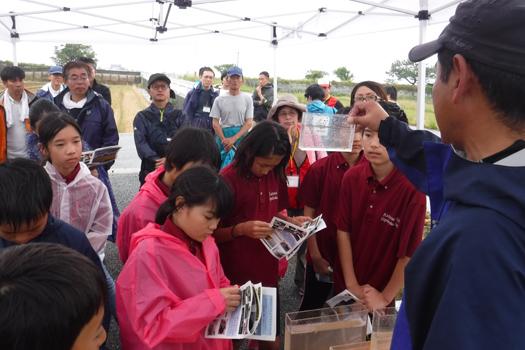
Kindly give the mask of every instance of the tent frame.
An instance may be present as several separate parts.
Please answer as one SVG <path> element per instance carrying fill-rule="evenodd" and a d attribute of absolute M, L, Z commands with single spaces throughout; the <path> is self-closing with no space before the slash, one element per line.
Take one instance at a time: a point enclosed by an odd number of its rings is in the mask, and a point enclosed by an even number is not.
<path fill-rule="evenodd" d="M 180 25 L 169 20 L 170 11 L 173 5 L 180 7 L 180 0 L 138 0 L 125 3 L 109 3 L 97 5 L 74 7 L 63 7 L 36 0 L 20 0 L 24 2 L 38 5 L 48 9 L 33 11 L 0 13 L 0 26 L 9 32 L 12 46 L 13 63 L 18 65 L 17 54 L 17 42 L 22 38 L 37 34 L 69 31 L 76 30 L 94 30 L 118 35 L 138 40 L 146 40 L 152 42 L 172 40 L 192 36 L 213 35 L 217 34 L 262 42 L 269 42 L 273 50 L 273 66 L 274 101 L 277 101 L 278 83 L 277 79 L 278 63 L 278 43 L 295 35 L 305 35 L 322 38 L 326 37 L 364 16 L 374 15 L 383 16 L 403 16 L 415 18 L 419 21 L 419 44 L 425 42 L 428 22 L 432 15 L 456 5 L 463 0 L 453 0 L 439 7 L 429 9 L 429 0 L 419 0 L 419 7 L 418 11 L 388 5 L 389 0 L 382 0 L 378 2 L 369 0 L 347 0 L 351 2 L 369 6 L 361 11 L 349 11 L 322 7 L 314 11 L 300 11 L 284 14 L 267 15 L 256 18 L 244 17 L 206 8 L 206 4 L 241 0 L 193 0 L 191 10 L 200 11 L 227 18 L 227 20 L 189 25 Z M 52 22 L 62 24 L 63 28 L 34 32 L 18 32 L 16 26 L 16 18 L 23 17 L 45 21 L 47 20 L 36 15 L 61 12 L 70 12 L 107 21 L 109 23 L 94 25 L 83 25 L 53 20 Z M 92 13 L 87 10 L 128 6 L 159 3 L 159 18 L 150 18 L 150 24 L 143 21 L 127 21 L 120 19 L 116 16 L 106 16 Z M 417 129 L 424 129 L 425 112 L 426 64 L 424 60 L 418 64 L 417 99 Z M 352 14 L 354 15 L 324 32 L 316 32 L 305 30 L 304 26 L 328 12 Z M 271 29 L 270 40 L 237 33 L 241 30 L 254 27 L 245 26 L 247 21 L 257 26 L 265 26 Z M 125 24 L 147 30 L 155 30 L 152 37 L 140 36 L 124 32 L 108 29 L 112 26 Z M 297 25 L 292 26 L 276 23 L 275 19 L 283 15 L 311 14 L 308 18 Z M 167 31 L 175 31 L 188 28 L 195 29 L 197 33 L 183 35 L 159 36 Z M 243 23 L 242 27 L 223 30 L 214 29 L 215 25 Z M 277 38 L 277 27 L 288 32 Z M 11 20 L 11 27 L 5 23 L 6 18 Z M 164 13 L 164 4 L 168 5 L 168 10 Z M 377 14 L 377 9 L 386 10 Z M 158 25 L 153 28 L 152 23 Z"/>

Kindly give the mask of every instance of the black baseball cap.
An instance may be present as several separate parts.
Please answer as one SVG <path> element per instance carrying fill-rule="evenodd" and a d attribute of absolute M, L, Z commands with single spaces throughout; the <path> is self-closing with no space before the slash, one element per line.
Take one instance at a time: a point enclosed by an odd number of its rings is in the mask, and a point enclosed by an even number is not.
<path fill-rule="evenodd" d="M 492 67 L 513 73 L 525 75 L 525 0 L 470 0 L 459 4 L 454 15 L 437 40 L 416 46 L 409 53 L 409 59 L 413 62 L 419 62 L 437 53 L 444 48 L 448 49 L 455 53 L 461 54 L 465 57 Z"/>
<path fill-rule="evenodd" d="M 168 76 L 162 73 L 154 73 L 156 74 L 152 74 L 148 80 L 147 86 L 148 90 L 152 84 L 157 81 L 163 81 L 167 83 L 169 87 L 170 83 L 171 85 L 171 81 L 168 77 Z"/>

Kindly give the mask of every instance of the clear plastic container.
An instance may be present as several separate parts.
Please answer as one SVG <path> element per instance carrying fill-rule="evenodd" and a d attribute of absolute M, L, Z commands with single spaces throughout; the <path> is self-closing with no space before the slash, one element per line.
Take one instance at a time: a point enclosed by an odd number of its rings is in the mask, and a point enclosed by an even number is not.
<path fill-rule="evenodd" d="M 367 318 L 368 316 L 366 308 L 361 304 L 352 304 L 322 309 L 289 313 L 286 315 L 285 338 L 285 350 L 329 350 L 331 346 L 337 345 L 357 343 L 365 341 L 366 339 Z"/>
<path fill-rule="evenodd" d="M 334 115 L 307 113 L 303 113 L 301 124 L 301 130 L 299 142 L 299 148 L 302 150 L 318 150 L 342 152 L 351 152 L 355 130 L 355 125 L 348 122 L 348 116 L 338 114 Z"/>
<path fill-rule="evenodd" d="M 372 328 L 371 345 L 370 350 L 389 350 L 391 345 L 392 336 L 397 316 L 397 312 L 395 307 L 389 307 L 384 309 L 374 311 L 373 316 L 372 324 Z"/>
<path fill-rule="evenodd" d="M 360 343 L 349 344 L 339 345 L 330 347 L 330 350 L 370 350 L 370 342 L 358 342 Z"/>

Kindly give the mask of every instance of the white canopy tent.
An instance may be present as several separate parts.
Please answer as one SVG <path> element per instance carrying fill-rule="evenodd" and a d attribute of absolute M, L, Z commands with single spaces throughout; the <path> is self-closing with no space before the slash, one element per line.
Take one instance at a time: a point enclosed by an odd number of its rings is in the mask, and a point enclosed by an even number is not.
<path fill-rule="evenodd" d="M 268 0 L 264 1 L 242 0 L 139 0 L 132 1 L 118 0 L 92 0 L 88 2 L 77 0 L 62 0 L 45 3 L 37 0 L 17 0 L 7 2 L 2 8 L 6 11 L 0 14 L 0 40 L 11 42 L 13 63 L 17 64 L 17 44 L 25 41 L 58 43 L 75 42 L 92 44 L 101 41 L 118 44 L 123 43 L 166 45 L 173 45 L 182 40 L 194 40 L 213 41 L 235 38 L 235 46 L 250 41 L 273 47 L 274 79 L 275 91 L 277 95 L 278 48 L 299 41 L 307 41 L 313 48 L 317 43 L 335 38 L 346 39 L 351 43 L 361 40 L 368 34 L 383 33 L 390 35 L 396 31 L 409 28 L 419 28 L 418 42 L 412 44 L 422 43 L 426 41 L 427 26 L 432 25 L 444 26 L 460 0 L 286 0 Z M 417 114 L 417 128 L 424 128 L 425 89 L 425 62 L 420 62 L 419 67 Z"/>

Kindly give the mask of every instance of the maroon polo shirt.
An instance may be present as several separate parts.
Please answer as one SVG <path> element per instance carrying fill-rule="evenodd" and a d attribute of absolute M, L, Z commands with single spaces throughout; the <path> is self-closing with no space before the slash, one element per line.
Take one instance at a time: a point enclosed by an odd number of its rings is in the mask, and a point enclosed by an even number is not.
<path fill-rule="evenodd" d="M 391 277 L 398 260 L 406 256 L 410 258 L 421 241 L 424 223 L 426 202 L 424 194 L 416 190 L 402 174 L 395 168 L 387 177 L 380 182 L 376 180 L 369 163 L 363 163 L 349 170 L 343 177 L 339 200 L 339 214 L 336 221 L 338 229 L 349 233 L 351 241 L 354 269 L 359 285 L 369 284 L 381 292 L 385 288 Z M 345 285 L 336 285 L 336 292 L 343 290 Z"/>
<path fill-rule="evenodd" d="M 256 220 L 270 222 L 273 217 L 288 206 L 287 185 L 281 181 L 273 171 L 262 177 L 256 177 L 252 175 L 244 176 L 239 175 L 233 163 L 221 170 L 221 175 L 230 185 L 234 194 L 234 208 L 229 216 L 221 220 L 220 227 L 227 227 L 248 221 Z M 278 260 L 270 254 L 260 240 L 241 236 L 228 242 L 218 243 L 222 265 L 226 275 L 230 280 L 232 284 L 243 284 L 249 280 L 255 283 L 262 282 L 263 286 L 276 287 L 278 280 Z"/>
<path fill-rule="evenodd" d="M 337 232 L 336 221 L 338 205 L 337 201 L 343 176 L 350 167 L 348 163 L 340 152 L 334 152 L 328 156 L 317 161 L 311 166 L 300 186 L 299 193 L 299 197 L 304 203 L 307 206 L 315 209 L 315 216 L 322 214 L 327 227 L 315 235 L 321 255 L 329 262 L 334 271 L 334 279 L 337 277 L 341 278 L 337 247 Z M 307 253 L 307 261 L 311 263 L 311 258 L 309 253 Z M 358 164 L 364 157 L 357 161 Z"/>

